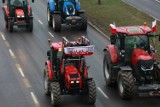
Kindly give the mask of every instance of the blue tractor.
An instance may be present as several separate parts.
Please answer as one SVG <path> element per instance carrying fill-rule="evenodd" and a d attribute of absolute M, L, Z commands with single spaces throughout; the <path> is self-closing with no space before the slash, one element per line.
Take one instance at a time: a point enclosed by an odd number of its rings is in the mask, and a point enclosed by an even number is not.
<path fill-rule="evenodd" d="M 87 18 L 83 9 L 82 11 L 80 8 L 80 4 L 78 0 L 48 0 L 47 13 L 48 25 L 53 27 L 54 31 L 56 32 L 60 32 L 61 30 L 61 25 L 64 24 L 71 26 L 78 26 L 80 30 L 85 31 L 87 28 Z"/>

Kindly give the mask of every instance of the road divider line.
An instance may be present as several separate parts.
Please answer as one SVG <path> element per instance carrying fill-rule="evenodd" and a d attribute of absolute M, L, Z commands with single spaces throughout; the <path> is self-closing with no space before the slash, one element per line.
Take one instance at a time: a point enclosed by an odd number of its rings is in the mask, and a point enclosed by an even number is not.
<path fill-rule="evenodd" d="M 54 35 L 50 32 L 48 32 L 50 36 L 54 38 Z"/>
<path fill-rule="evenodd" d="M 6 40 L 5 37 L 1 31 L 0 34 L 3 40 L 5 41 Z"/>
<path fill-rule="evenodd" d="M 39 104 L 37 99 L 33 92 L 30 92 L 30 93 L 35 104 L 38 105 Z"/>
<path fill-rule="evenodd" d="M 100 91 L 98 92 L 102 92 L 101 93 L 106 99 L 110 99 L 109 98 L 100 87 L 98 87 L 96 88 Z"/>
<path fill-rule="evenodd" d="M 27 78 L 23 78 L 23 81 L 26 87 L 26 88 L 30 88 L 31 86 Z"/>
<path fill-rule="evenodd" d="M 16 58 L 12 50 L 10 49 L 9 48 L 9 52 L 12 58 Z"/>
<path fill-rule="evenodd" d="M 43 25 L 42 21 L 40 20 L 38 20 L 39 23 Z"/>
<path fill-rule="evenodd" d="M 5 41 L 5 44 L 7 48 L 10 48 L 10 45 L 8 41 Z"/>
<path fill-rule="evenodd" d="M 22 77 L 24 78 L 25 76 L 22 69 L 19 64 L 16 64 L 16 66 Z"/>

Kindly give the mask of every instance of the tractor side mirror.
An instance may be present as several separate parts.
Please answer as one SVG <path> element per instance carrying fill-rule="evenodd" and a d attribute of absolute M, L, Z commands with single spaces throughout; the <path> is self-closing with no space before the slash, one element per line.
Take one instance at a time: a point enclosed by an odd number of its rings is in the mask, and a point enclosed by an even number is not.
<path fill-rule="evenodd" d="M 159 42 L 160 40 L 160 33 L 159 35 Z"/>
<path fill-rule="evenodd" d="M 50 54 L 50 50 L 47 51 L 47 55 L 49 58 Z"/>
<path fill-rule="evenodd" d="M 2 0 L 2 3 L 5 3 L 5 0 Z"/>
<path fill-rule="evenodd" d="M 111 44 L 115 44 L 116 40 L 116 35 L 110 35 L 110 38 Z"/>
<path fill-rule="evenodd" d="M 34 3 L 34 0 L 32 0 L 32 3 Z"/>

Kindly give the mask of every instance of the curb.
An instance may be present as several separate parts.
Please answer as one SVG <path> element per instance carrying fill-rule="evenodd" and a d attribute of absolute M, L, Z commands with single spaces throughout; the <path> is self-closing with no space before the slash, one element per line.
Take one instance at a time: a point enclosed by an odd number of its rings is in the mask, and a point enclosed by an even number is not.
<path fill-rule="evenodd" d="M 89 21 L 87 23 L 98 32 L 103 36 L 107 38 L 109 40 L 111 39 L 97 27 Z"/>

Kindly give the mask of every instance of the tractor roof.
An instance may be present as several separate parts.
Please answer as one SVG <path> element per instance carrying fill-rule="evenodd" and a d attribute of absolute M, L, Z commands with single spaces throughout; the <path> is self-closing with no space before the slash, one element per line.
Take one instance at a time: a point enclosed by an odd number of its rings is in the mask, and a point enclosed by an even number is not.
<path fill-rule="evenodd" d="M 152 31 L 148 26 L 125 26 L 123 27 L 116 27 L 117 34 L 118 33 L 124 33 L 128 35 L 132 35 L 130 36 L 134 35 L 137 35 L 146 34 Z"/>
<path fill-rule="evenodd" d="M 53 48 L 58 51 L 58 50 L 62 48 L 62 42 L 55 42 L 57 43 L 52 43 L 51 42 L 50 47 Z"/>

